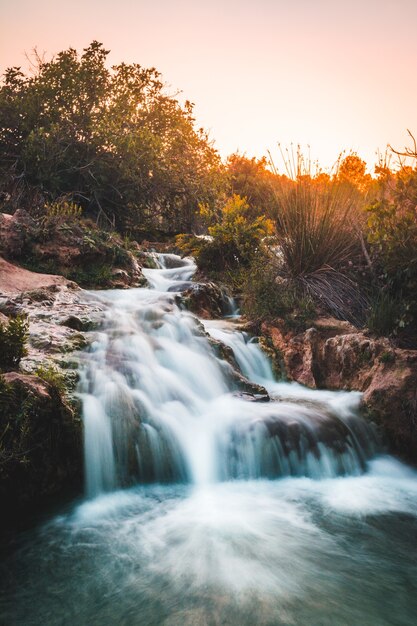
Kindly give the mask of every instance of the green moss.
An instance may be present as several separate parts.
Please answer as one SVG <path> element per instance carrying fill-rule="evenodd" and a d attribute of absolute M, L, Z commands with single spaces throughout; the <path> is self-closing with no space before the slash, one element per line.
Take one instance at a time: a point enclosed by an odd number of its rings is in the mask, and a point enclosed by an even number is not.
<path fill-rule="evenodd" d="M 287 379 L 284 359 L 281 351 L 276 348 L 273 343 L 271 337 L 267 336 L 261 336 L 259 340 L 259 344 L 262 349 L 270 360 L 272 369 L 274 375 L 277 380 L 285 380 Z"/>

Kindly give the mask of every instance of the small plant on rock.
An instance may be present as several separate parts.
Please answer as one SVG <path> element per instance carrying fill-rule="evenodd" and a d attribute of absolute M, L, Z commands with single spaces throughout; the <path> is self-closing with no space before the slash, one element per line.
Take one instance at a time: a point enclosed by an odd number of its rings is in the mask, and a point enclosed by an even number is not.
<path fill-rule="evenodd" d="M 27 354 L 26 342 L 28 337 L 29 325 L 26 317 L 18 316 L 15 318 L 11 318 L 7 325 L 0 322 L 0 370 L 4 371 L 15 368 L 19 365 L 20 360 Z"/>

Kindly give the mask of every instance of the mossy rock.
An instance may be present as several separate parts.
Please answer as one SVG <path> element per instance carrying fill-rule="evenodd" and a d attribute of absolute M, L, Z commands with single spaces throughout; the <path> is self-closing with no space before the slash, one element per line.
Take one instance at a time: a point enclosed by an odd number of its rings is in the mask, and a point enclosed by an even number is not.
<path fill-rule="evenodd" d="M 3 509 L 11 519 L 20 512 L 34 508 L 41 501 L 61 492 L 63 489 L 76 486 L 81 487 L 83 459 L 82 430 L 79 409 L 75 404 L 71 406 L 56 386 L 36 376 L 10 372 L 0 377 L 0 430 L 3 434 L 0 446 L 0 497 L 3 504 Z"/>
<path fill-rule="evenodd" d="M 274 346 L 271 338 L 267 336 L 260 336 L 259 339 L 259 345 L 262 350 L 270 360 L 272 369 L 274 376 L 277 380 L 287 380 L 284 361 L 282 353 Z"/>

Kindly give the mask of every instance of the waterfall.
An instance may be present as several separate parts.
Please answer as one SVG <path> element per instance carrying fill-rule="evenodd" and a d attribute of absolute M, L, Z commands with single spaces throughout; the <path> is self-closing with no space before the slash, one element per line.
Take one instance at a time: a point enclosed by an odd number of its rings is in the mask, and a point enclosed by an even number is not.
<path fill-rule="evenodd" d="M 158 269 L 144 269 L 149 288 L 95 292 L 89 295 L 105 304 L 106 312 L 102 328 L 85 359 L 80 388 L 84 415 L 85 441 L 86 489 L 90 497 L 117 487 L 142 482 L 189 482 L 201 485 L 236 479 L 274 478 L 284 476 L 304 476 L 319 478 L 362 473 L 377 447 L 372 430 L 356 415 L 360 394 L 308 391 L 299 386 L 275 382 L 269 361 L 255 341 L 237 329 L 231 321 L 204 322 L 205 330 L 197 318 L 179 307 L 177 294 L 188 287 L 196 267 L 192 260 L 170 255 L 157 255 Z M 207 333 L 230 348 L 241 373 L 249 380 L 265 387 L 271 398 L 270 402 L 255 402 L 237 392 L 230 366 L 225 364 L 214 351 Z"/>
<path fill-rule="evenodd" d="M 417 473 L 390 456 L 380 456 L 372 428 L 358 416 L 360 394 L 311 390 L 298 385 L 275 380 L 268 360 L 256 340 L 240 329 L 238 319 L 200 320 L 181 308 L 180 292 L 191 279 L 195 264 L 172 255 L 157 255 L 158 269 L 146 270 L 149 288 L 87 293 L 104 312 L 103 323 L 89 351 L 84 353 L 79 392 L 83 402 L 87 499 L 66 504 L 56 515 L 12 542 L 0 568 L 0 623 L 26 626 L 80 624 L 151 626 L 227 624 L 231 626 L 348 625 L 410 626 L 416 622 L 417 602 L 415 543 L 417 528 Z"/>

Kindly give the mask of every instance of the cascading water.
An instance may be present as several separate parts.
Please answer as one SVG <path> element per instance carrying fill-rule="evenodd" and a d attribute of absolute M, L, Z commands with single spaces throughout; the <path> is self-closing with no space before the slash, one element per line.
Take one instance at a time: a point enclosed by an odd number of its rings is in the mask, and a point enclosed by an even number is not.
<path fill-rule="evenodd" d="M 91 496 L 133 481 L 188 481 L 200 484 L 235 478 L 279 477 L 287 475 L 319 477 L 361 473 L 375 449 L 374 433 L 355 414 L 359 394 L 308 393 L 309 405 L 290 400 L 257 404 L 238 397 L 231 378 L 213 350 L 201 326 L 192 315 L 180 309 L 172 293 L 187 285 L 196 265 L 173 255 L 161 256 L 162 269 L 144 270 L 152 289 L 105 292 L 97 296 L 107 304 L 106 323 L 89 356 L 84 373 L 81 395 L 84 405 L 87 494 Z M 242 333 L 220 323 L 206 322 L 206 328 L 214 337 L 230 347 L 243 374 L 250 380 L 264 386 L 273 397 L 283 399 L 289 387 L 275 382 L 268 361 L 256 343 L 248 342 Z"/>
<path fill-rule="evenodd" d="M 91 626 L 224 626 L 412 626 L 417 612 L 417 566 L 415 556 L 417 529 L 417 473 L 389 456 L 376 456 L 378 447 L 373 430 L 357 415 L 360 394 L 308 390 L 298 385 L 274 381 L 269 362 L 256 343 L 231 320 L 201 321 L 180 308 L 179 291 L 190 287 L 195 264 L 171 255 L 155 256 L 159 269 L 145 271 L 150 288 L 90 293 L 87 298 L 100 299 L 107 313 L 90 351 L 85 354 L 79 391 L 84 409 L 86 488 L 88 497 L 21 538 L 0 568 L 0 623 L 16 626 Z M 256 385 L 251 396 L 250 383 L 234 371 L 235 366 Z M 219 357 L 228 353 L 230 364 Z"/>

